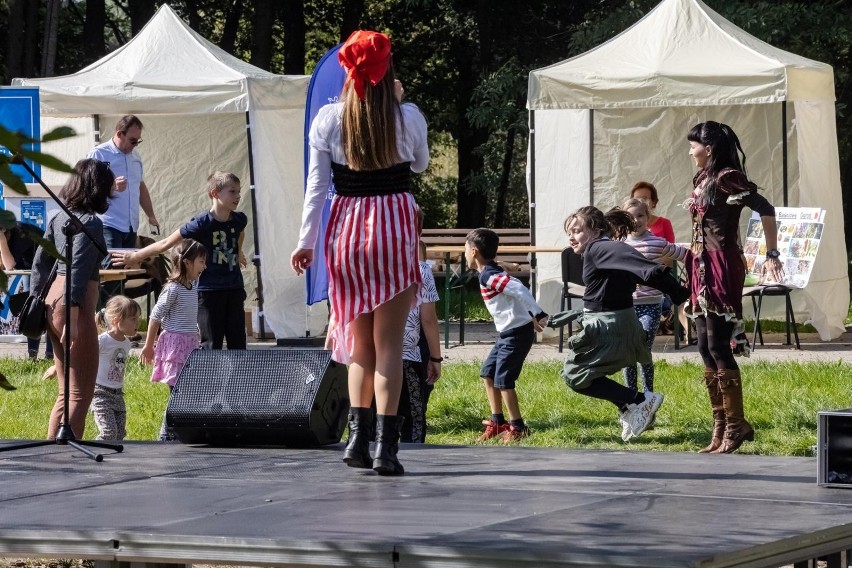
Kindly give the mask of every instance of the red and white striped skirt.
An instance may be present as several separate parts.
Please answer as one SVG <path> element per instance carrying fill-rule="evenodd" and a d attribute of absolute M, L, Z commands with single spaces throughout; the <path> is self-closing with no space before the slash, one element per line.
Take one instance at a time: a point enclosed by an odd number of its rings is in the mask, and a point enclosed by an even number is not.
<path fill-rule="evenodd" d="M 414 197 L 409 192 L 388 195 L 363 197 L 335 196 L 332 202 L 326 236 L 326 257 L 329 285 L 330 313 L 326 346 L 332 353 L 332 359 L 344 364 L 350 364 L 355 344 L 350 329 L 351 322 L 361 314 L 368 313 L 421 280 L 418 259 L 418 231 Z M 419 300 L 419 287 L 415 302 Z"/>

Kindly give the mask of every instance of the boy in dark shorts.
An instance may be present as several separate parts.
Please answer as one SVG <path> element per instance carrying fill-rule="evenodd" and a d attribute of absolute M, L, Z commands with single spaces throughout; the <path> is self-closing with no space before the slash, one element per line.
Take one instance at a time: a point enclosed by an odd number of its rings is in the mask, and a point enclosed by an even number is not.
<path fill-rule="evenodd" d="M 492 415 L 490 420 L 483 420 L 485 430 L 478 440 L 483 441 L 500 436 L 503 443 L 510 443 L 528 436 L 529 432 L 520 413 L 515 383 L 522 369 L 524 361 L 534 342 L 536 332 L 542 331 L 549 317 L 538 305 L 527 288 L 518 280 L 510 276 L 494 261 L 499 244 L 499 236 L 491 229 L 481 228 L 472 231 L 467 235 L 465 245 L 465 257 L 468 264 L 479 272 L 480 290 L 486 307 L 494 319 L 495 325 L 500 335 L 482 367 L 481 374 Z M 503 412 L 504 404 L 509 415 L 509 423 L 506 422 Z"/>

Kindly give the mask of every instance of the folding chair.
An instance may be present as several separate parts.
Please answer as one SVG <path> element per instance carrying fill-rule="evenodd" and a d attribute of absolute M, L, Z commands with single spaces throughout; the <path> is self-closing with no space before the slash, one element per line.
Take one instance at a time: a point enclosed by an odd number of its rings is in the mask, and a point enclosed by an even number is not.
<path fill-rule="evenodd" d="M 566 303 L 569 307 L 572 299 L 582 299 L 585 290 L 583 276 L 583 261 L 580 255 L 576 254 L 571 247 L 566 247 L 561 254 L 561 266 L 563 287 L 560 302 L 560 311 L 566 310 Z M 559 333 L 559 343 L 558 350 L 561 354 L 563 350 L 564 338 L 564 328 L 560 326 Z M 573 323 L 568 323 L 569 337 L 573 334 Z"/>
<path fill-rule="evenodd" d="M 801 349 L 795 318 L 790 295 L 793 289 L 781 284 L 772 284 L 746 287 L 743 292 L 743 297 L 750 297 L 752 302 L 754 313 L 754 330 L 752 342 L 752 350 L 756 349 L 757 345 L 756 341 L 759 336 L 761 346 L 765 345 L 760 322 L 760 315 L 764 296 L 784 296 L 786 307 L 786 344 L 791 346 L 791 325 L 795 339 L 796 349 Z"/>

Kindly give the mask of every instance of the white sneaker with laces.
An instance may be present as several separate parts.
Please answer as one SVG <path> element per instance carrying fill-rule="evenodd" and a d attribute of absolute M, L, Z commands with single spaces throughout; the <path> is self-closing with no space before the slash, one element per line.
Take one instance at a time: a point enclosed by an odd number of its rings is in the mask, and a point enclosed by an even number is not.
<path fill-rule="evenodd" d="M 630 427 L 631 437 L 638 436 L 647 429 L 649 425 L 653 422 L 655 414 L 661 405 L 664 398 L 662 394 L 652 392 L 646 394 L 645 400 L 641 403 L 628 406 L 628 410 L 624 414 L 624 418 Z"/>
<path fill-rule="evenodd" d="M 627 419 L 628 411 L 624 411 L 619 414 L 619 422 L 621 423 L 622 427 L 621 437 L 624 442 L 628 441 L 633 436 L 631 430 L 630 424 Z"/>

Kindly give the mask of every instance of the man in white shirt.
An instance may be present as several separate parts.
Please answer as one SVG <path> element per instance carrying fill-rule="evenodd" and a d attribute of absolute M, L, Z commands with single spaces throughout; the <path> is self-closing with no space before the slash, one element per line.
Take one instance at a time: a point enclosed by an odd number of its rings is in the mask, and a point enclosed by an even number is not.
<path fill-rule="evenodd" d="M 115 176 L 114 188 L 109 200 L 109 207 L 106 213 L 99 215 L 103 223 L 104 238 L 108 249 L 121 248 L 138 248 L 137 233 L 139 225 L 139 212 L 140 206 L 147 216 L 150 226 L 159 229 L 159 224 L 155 216 L 149 191 L 144 181 L 142 160 L 134 150 L 142 141 L 142 122 L 134 115 L 125 115 L 116 123 L 114 136 L 107 142 L 99 145 L 90 151 L 87 157 L 108 163 Z M 118 282 L 111 282 L 103 285 L 103 299 L 116 295 L 121 287 Z M 104 261 L 104 268 L 112 267 L 111 260 L 108 255 Z"/>
<path fill-rule="evenodd" d="M 107 142 L 97 146 L 86 156 L 108 163 L 115 176 L 115 187 L 109 201 L 109 208 L 107 212 L 99 216 L 104 224 L 104 236 L 108 248 L 136 248 L 140 206 L 147 216 L 150 226 L 159 228 L 159 224 L 155 216 L 149 191 L 144 181 L 142 160 L 134 150 L 142 141 L 142 123 L 135 115 L 125 115 L 116 124 L 114 136 Z"/>

